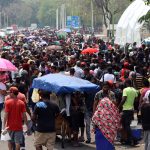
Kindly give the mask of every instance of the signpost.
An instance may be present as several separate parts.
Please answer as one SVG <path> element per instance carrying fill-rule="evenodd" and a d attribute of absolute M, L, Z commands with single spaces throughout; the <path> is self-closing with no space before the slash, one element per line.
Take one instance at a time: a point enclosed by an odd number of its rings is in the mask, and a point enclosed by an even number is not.
<path fill-rule="evenodd" d="M 80 17 L 78 16 L 67 16 L 66 26 L 69 28 L 79 28 L 80 26 Z"/>

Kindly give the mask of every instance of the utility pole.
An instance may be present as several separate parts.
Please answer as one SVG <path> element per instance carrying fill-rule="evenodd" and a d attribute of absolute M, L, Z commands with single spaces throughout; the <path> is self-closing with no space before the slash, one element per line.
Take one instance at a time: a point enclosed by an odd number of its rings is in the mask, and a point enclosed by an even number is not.
<path fill-rule="evenodd" d="M 61 4 L 60 11 L 60 30 L 62 27 L 62 6 Z"/>
<path fill-rule="evenodd" d="M 65 16 L 66 18 L 65 13 L 65 4 L 62 4 L 61 9 L 61 17 L 62 21 L 61 19 L 62 25 L 62 29 L 65 28 L 65 19 L 66 21 Z"/>
<path fill-rule="evenodd" d="M 59 27 L 59 9 L 57 7 L 56 12 L 56 28 L 58 31 Z"/>
<path fill-rule="evenodd" d="M 3 12 L 3 23 L 4 29 L 6 27 L 5 16 L 5 12 Z"/>
<path fill-rule="evenodd" d="M 7 28 L 9 25 L 9 19 L 7 14 Z"/>
<path fill-rule="evenodd" d="M 2 13 L 0 11 L 0 28 L 2 28 Z"/>
<path fill-rule="evenodd" d="M 91 0 L 91 22 L 92 34 L 94 31 L 94 15 L 93 4 L 93 0 Z"/>
<path fill-rule="evenodd" d="M 64 26 L 66 29 L 66 16 L 67 18 L 66 13 L 66 5 L 64 3 Z"/>

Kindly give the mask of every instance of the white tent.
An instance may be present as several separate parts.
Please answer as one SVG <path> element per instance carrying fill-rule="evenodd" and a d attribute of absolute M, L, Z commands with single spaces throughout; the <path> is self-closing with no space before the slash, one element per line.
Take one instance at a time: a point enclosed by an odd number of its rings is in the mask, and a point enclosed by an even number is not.
<path fill-rule="evenodd" d="M 126 43 L 130 43 L 137 42 L 138 46 L 141 43 L 140 30 L 143 24 L 144 23 L 139 23 L 138 20 L 150 10 L 150 6 L 145 5 L 144 1 L 142 0 L 135 0 L 125 11 L 121 17 L 117 25 L 116 34 L 115 43 L 121 45 L 125 45 Z"/>

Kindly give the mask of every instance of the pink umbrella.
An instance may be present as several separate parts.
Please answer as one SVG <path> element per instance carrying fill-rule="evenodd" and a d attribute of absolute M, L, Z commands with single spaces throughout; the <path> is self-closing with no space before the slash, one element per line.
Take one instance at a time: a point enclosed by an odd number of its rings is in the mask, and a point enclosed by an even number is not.
<path fill-rule="evenodd" d="M 6 59 L 0 58 L 0 71 L 17 71 L 18 70 L 10 61 Z"/>

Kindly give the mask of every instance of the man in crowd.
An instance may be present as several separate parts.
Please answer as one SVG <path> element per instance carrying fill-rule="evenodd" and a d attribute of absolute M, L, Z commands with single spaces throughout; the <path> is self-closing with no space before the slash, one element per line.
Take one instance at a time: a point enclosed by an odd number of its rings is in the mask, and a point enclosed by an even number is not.
<path fill-rule="evenodd" d="M 103 75 L 100 80 L 100 82 L 111 81 L 114 83 L 116 83 L 116 78 L 114 74 L 113 73 L 112 67 L 109 67 L 108 70 L 108 72 Z"/>
<path fill-rule="evenodd" d="M 55 119 L 56 117 L 59 113 L 59 108 L 56 104 L 51 102 L 50 99 L 50 93 L 46 91 L 40 91 L 39 95 L 40 93 L 41 100 L 35 105 L 35 109 L 33 113 L 32 119 L 36 124 L 35 142 L 34 144 L 36 149 L 37 150 L 42 150 L 42 146 L 47 146 L 45 147 L 49 150 L 53 150 L 55 142 L 56 137 L 55 124 Z"/>
<path fill-rule="evenodd" d="M 27 127 L 28 130 L 27 122 L 26 109 L 25 103 L 21 100 L 17 98 L 17 96 L 19 92 L 17 88 L 16 87 L 12 87 L 9 89 L 10 95 L 10 99 L 6 101 L 5 102 L 5 107 L 4 122 L 4 126 L 3 128 L 8 130 L 10 137 L 11 138 L 9 142 L 8 141 L 8 146 L 9 150 L 12 150 L 14 145 L 13 144 L 15 143 L 16 150 L 20 150 L 20 144 L 24 143 L 23 142 L 23 129 L 22 124 L 23 126 L 23 120 Z"/>
<path fill-rule="evenodd" d="M 74 76 L 80 78 L 82 78 L 84 73 L 80 66 L 81 65 L 79 60 L 78 62 L 77 60 L 75 67 L 74 65 L 75 72 Z"/>
<path fill-rule="evenodd" d="M 93 113 L 94 113 L 98 104 L 100 100 L 106 97 L 107 97 L 112 101 L 115 103 L 116 103 L 116 100 L 114 92 L 113 93 L 110 89 L 110 85 L 108 81 L 107 81 L 103 83 L 102 91 L 101 89 L 100 91 L 96 93 L 94 100 L 93 109 Z"/>
<path fill-rule="evenodd" d="M 127 136 L 127 140 L 125 142 L 126 144 L 131 145 L 136 145 L 137 143 L 136 139 L 132 136 L 132 134 L 130 126 L 132 119 L 133 121 L 134 115 L 134 103 L 138 95 L 137 96 L 137 91 L 132 87 L 132 83 L 130 79 L 126 79 L 125 84 L 126 88 L 123 89 L 123 97 L 121 102 L 119 106 L 120 109 L 123 108 L 122 111 L 122 123 L 123 127 L 126 132 Z"/>

